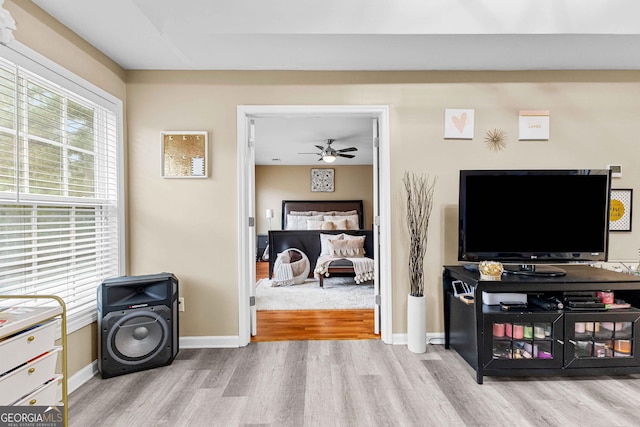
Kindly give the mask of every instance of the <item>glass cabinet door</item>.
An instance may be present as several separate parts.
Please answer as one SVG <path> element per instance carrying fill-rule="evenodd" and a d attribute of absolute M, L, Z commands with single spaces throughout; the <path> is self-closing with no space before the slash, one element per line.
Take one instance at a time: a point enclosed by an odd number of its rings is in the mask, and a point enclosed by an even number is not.
<path fill-rule="evenodd" d="M 624 366 L 635 366 L 638 362 L 638 321 L 640 317 L 640 311 L 631 308 L 631 310 L 588 313 L 566 313 L 565 328 L 566 343 L 565 350 L 565 366 L 570 367 Z"/>
<path fill-rule="evenodd" d="M 484 319 L 485 332 L 484 337 L 484 355 L 483 359 L 485 368 L 544 368 L 561 367 L 563 360 L 562 344 L 561 340 L 563 332 L 562 312 L 530 312 L 528 313 L 515 313 L 485 314 Z"/>

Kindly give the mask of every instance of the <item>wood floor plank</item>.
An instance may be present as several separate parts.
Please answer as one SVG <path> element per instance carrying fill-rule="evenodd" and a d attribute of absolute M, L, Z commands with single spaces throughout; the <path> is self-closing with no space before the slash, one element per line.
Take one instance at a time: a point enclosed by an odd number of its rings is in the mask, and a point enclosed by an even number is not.
<path fill-rule="evenodd" d="M 561 377 L 521 378 L 485 377 L 483 386 L 476 383 L 475 373 L 457 353 L 440 345 L 429 345 L 425 354 L 412 354 L 405 346 L 387 345 L 377 340 L 329 340 L 256 342 L 239 349 L 182 349 L 172 365 L 104 380 L 95 376 L 69 396 L 69 426 L 112 426 L 135 427 L 158 426 L 338 426 L 536 426 L 599 425 L 638 426 L 640 418 L 640 375 L 589 377 Z"/>
<path fill-rule="evenodd" d="M 285 341 L 290 340 L 331 340 L 380 339 L 379 335 L 374 334 L 374 312 L 371 308 L 366 310 L 297 310 L 257 311 L 257 335 L 251 338 L 251 342 Z M 268 262 L 256 262 L 256 280 L 268 277 Z"/>
<path fill-rule="evenodd" d="M 251 338 L 252 342 L 260 342 L 290 340 L 330 340 L 379 339 L 380 335 L 374 334 L 374 310 L 362 310 L 299 310 L 257 311 L 257 335 Z"/>

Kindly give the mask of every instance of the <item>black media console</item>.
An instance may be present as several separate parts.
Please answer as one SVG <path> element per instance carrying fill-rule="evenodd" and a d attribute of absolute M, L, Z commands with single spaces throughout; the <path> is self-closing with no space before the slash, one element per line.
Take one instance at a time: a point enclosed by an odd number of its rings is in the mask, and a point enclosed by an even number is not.
<path fill-rule="evenodd" d="M 640 374 L 640 277 L 582 265 L 562 265 L 567 275 L 558 277 L 503 275 L 501 281 L 482 281 L 477 271 L 470 271 L 460 266 L 445 266 L 443 274 L 444 300 L 445 349 L 454 348 L 476 371 L 478 385 L 483 383 L 483 376 L 590 375 Z M 613 291 L 615 301 L 622 300 L 630 304 L 630 308 L 610 309 L 584 308 L 543 309 L 530 304 L 524 309 L 506 311 L 499 305 L 482 304 L 484 291 L 488 298 L 497 293 L 517 293 L 560 300 L 569 295 L 589 294 L 598 291 Z M 473 293 L 473 301 L 454 296 L 454 284 L 464 283 Z"/>

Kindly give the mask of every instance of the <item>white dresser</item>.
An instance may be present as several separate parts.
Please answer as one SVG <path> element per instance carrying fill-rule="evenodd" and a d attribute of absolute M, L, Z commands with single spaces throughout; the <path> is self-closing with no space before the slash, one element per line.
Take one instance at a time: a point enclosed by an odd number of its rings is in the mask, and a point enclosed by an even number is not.
<path fill-rule="evenodd" d="M 67 426 L 66 347 L 66 324 L 64 303 L 58 297 L 26 297 L 0 296 L 0 406 L 62 406 L 64 410 L 64 421 Z M 26 299 L 51 299 L 51 305 L 34 307 L 20 305 Z M 59 329 L 62 333 L 62 346 L 55 346 L 56 337 Z"/>

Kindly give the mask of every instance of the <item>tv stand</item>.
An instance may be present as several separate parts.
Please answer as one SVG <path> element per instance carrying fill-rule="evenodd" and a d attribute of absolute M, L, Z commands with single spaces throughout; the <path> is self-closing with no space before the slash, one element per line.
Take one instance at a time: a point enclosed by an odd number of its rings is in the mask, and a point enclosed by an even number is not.
<path fill-rule="evenodd" d="M 504 271 L 508 274 L 520 275 L 533 276 L 540 276 L 555 277 L 562 276 L 566 275 L 566 271 L 561 268 L 549 265 L 522 264 L 520 265 L 504 265 Z"/>
<path fill-rule="evenodd" d="M 461 266 L 445 266 L 443 271 L 445 348 L 453 348 L 475 369 L 478 384 L 482 384 L 484 376 L 593 375 L 640 374 L 640 276 L 636 276 L 583 265 L 565 265 L 565 276 L 503 275 L 501 281 L 482 281 L 477 271 L 470 271 Z M 630 308 L 600 311 L 595 309 L 572 310 L 566 309 L 543 309 L 531 304 L 526 308 L 515 311 L 503 311 L 500 305 L 483 304 L 483 294 L 517 293 L 562 299 L 565 292 L 585 292 L 613 291 L 616 299 L 621 299 L 630 304 Z M 453 295 L 455 281 L 463 281 L 473 290 L 474 302 L 470 304 Z"/>

